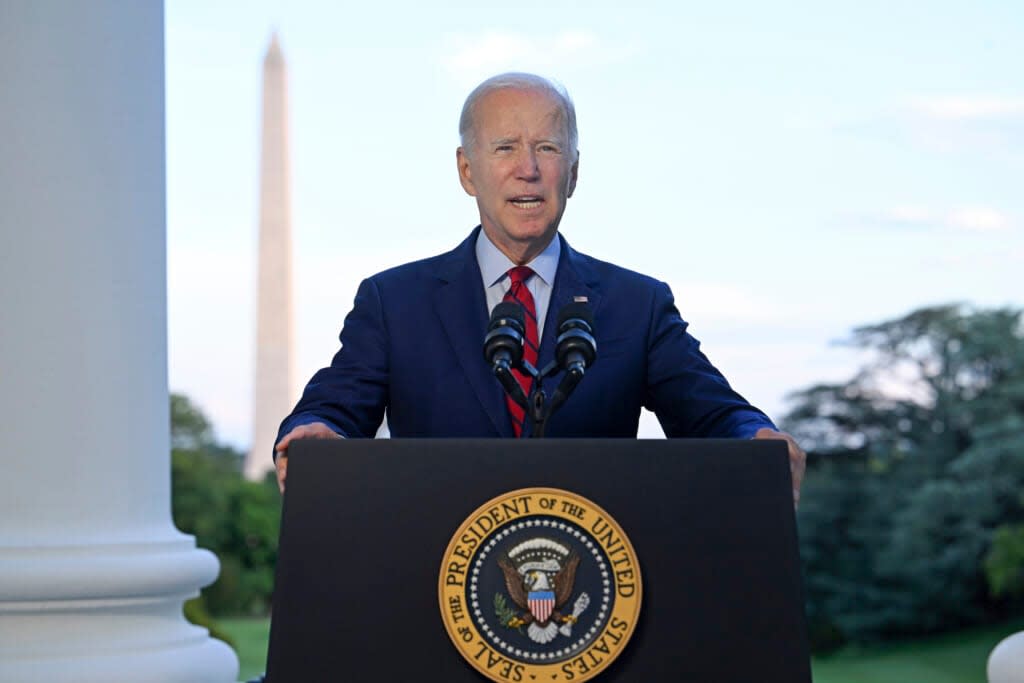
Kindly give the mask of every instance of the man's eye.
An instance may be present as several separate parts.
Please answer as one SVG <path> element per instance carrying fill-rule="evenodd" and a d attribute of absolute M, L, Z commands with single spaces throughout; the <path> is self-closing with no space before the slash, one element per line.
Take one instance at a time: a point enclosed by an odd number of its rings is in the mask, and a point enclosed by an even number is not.
<path fill-rule="evenodd" d="M 505 152 L 513 150 L 511 145 L 498 145 L 495 149 L 495 151 L 501 152 Z"/>
<path fill-rule="evenodd" d="M 542 145 L 539 149 L 540 151 L 550 153 L 558 153 L 559 151 L 558 147 L 554 145 Z"/>

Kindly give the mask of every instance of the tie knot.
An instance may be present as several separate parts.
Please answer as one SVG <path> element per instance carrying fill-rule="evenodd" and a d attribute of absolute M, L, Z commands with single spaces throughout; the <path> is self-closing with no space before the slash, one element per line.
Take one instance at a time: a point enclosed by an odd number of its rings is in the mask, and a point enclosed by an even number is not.
<path fill-rule="evenodd" d="M 528 266 L 517 266 L 507 271 L 510 278 L 511 285 L 522 284 L 532 276 L 535 272 Z"/>

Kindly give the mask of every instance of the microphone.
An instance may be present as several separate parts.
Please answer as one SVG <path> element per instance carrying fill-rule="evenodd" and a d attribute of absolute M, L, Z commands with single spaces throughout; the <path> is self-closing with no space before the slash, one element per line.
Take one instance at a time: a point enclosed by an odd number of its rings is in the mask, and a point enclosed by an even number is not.
<path fill-rule="evenodd" d="M 587 302 L 575 302 L 567 305 L 560 310 L 558 318 L 558 335 L 556 343 L 556 358 L 560 367 L 568 373 L 578 374 L 581 378 L 587 367 L 593 364 L 596 358 L 596 342 L 593 336 L 593 314 Z"/>
<path fill-rule="evenodd" d="M 523 359 L 523 344 L 525 325 L 523 308 L 516 302 L 501 302 L 493 309 L 484 341 L 484 357 L 506 392 L 514 401 L 525 409 L 527 405 L 527 398 L 521 386 L 511 371 L 520 367 Z"/>
<path fill-rule="evenodd" d="M 566 372 L 551 398 L 549 414 L 553 414 L 555 410 L 561 406 L 576 387 L 585 374 L 586 369 L 596 361 L 597 344 L 593 336 L 593 314 L 587 302 L 575 302 L 567 305 L 558 312 L 558 334 L 556 342 L 556 362 Z"/>

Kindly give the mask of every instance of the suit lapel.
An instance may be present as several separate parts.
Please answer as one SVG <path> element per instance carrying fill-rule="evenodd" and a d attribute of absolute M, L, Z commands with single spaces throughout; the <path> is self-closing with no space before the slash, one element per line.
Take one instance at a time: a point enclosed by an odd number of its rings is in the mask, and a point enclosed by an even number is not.
<path fill-rule="evenodd" d="M 488 313 L 479 267 L 476 262 L 475 245 L 479 227 L 458 247 L 447 255 L 436 273 L 442 282 L 434 296 L 434 307 L 454 352 L 455 356 L 475 394 L 497 433 L 503 437 L 514 437 L 511 422 L 500 385 L 483 358 L 482 344 L 488 320 Z"/>

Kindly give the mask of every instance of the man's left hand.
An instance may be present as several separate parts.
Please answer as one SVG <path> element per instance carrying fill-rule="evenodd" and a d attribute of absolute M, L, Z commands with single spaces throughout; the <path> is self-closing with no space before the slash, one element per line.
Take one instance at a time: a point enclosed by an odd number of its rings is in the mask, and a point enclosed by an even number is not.
<path fill-rule="evenodd" d="M 806 454 L 796 442 L 794 438 L 788 434 L 767 428 L 761 428 L 755 433 L 754 439 L 769 439 L 782 440 L 787 443 L 791 476 L 794 507 L 798 505 L 800 497 L 800 490 L 806 466 Z"/>

